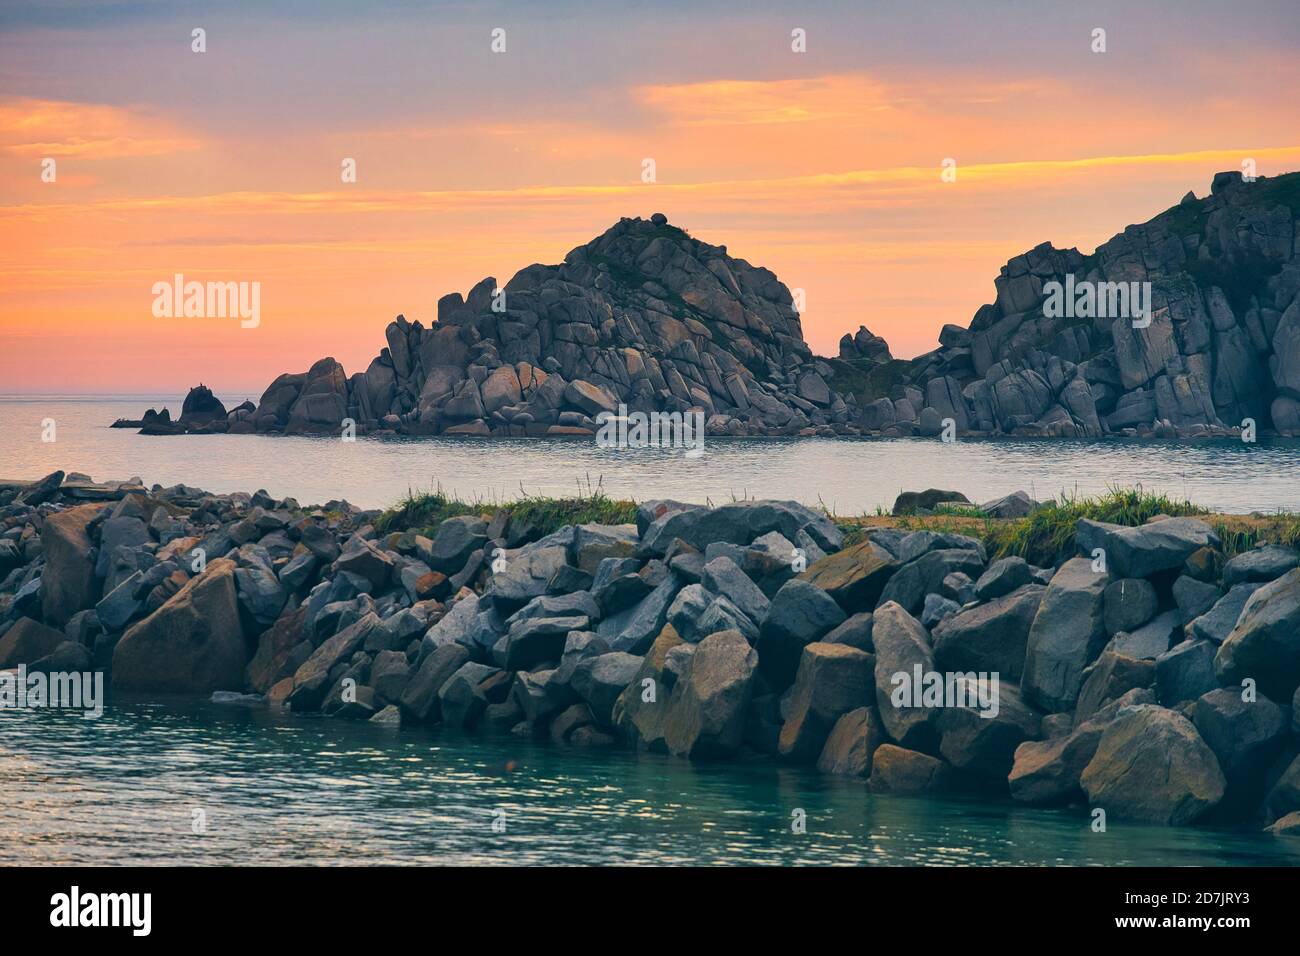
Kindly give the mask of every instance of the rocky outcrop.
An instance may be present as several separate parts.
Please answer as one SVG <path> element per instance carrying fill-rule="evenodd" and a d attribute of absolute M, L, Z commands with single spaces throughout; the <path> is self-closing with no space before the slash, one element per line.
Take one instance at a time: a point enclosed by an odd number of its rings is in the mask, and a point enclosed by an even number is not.
<path fill-rule="evenodd" d="M 934 434 L 938 422 L 951 418 L 957 433 L 1079 437 L 1114 435 L 1154 437 L 1231 435 L 1239 432 L 1245 419 L 1283 435 L 1300 435 L 1300 232 L 1300 172 L 1246 182 L 1239 172 L 1216 174 L 1208 197 L 1187 199 L 1143 224 L 1130 226 L 1088 255 L 1044 243 L 1009 261 L 995 280 L 996 300 L 978 309 L 968 327 L 944 325 L 937 348 L 910 361 L 888 363 L 887 388 L 869 388 L 858 393 L 862 431 L 887 435 Z M 1132 284 L 1150 283 L 1149 312 L 1120 307 Z"/>
<path fill-rule="evenodd" d="M 439 299 L 436 321 L 428 328 L 399 316 L 385 330 L 386 345 L 364 370 L 349 375 L 334 358 L 323 358 L 304 373 L 285 373 L 269 385 L 253 409 L 241 407 L 225 415 L 220 428 L 234 432 L 339 433 L 350 419 L 358 433 L 530 436 L 594 434 L 596 416 L 624 405 L 631 411 L 700 412 L 710 435 L 857 434 L 855 400 L 831 389 L 832 367 L 809 352 L 790 291 L 769 271 L 728 255 L 726 248 L 698 241 L 657 214 L 653 219 L 626 218 L 555 265 L 530 265 L 503 284 L 488 276 L 463 295 L 454 292 Z M 888 346 L 864 329 L 849 341 L 853 356 L 872 363 L 888 359 Z M 217 409 L 206 399 L 201 410 L 192 392 L 177 429 L 203 431 L 198 418 Z"/>
<path fill-rule="evenodd" d="M 887 343 L 864 326 L 840 339 L 837 357 L 817 358 L 807 348 L 793 297 L 776 276 L 670 225 L 664 217 L 626 218 L 555 265 L 529 265 L 502 286 L 492 277 L 438 300 L 437 320 L 428 328 L 399 316 L 385 330 L 386 345 L 364 370 L 349 375 L 334 358 L 322 358 L 306 372 L 281 374 L 253 404 L 226 411 L 203 385 L 189 393 L 179 422 L 154 414 L 138 423 L 148 435 L 193 432 L 338 433 L 350 423 L 357 433 L 489 436 L 591 436 L 601 411 L 701 412 L 709 435 L 940 435 L 949 425 L 957 435 L 1203 437 L 1237 435 L 1249 419 L 1258 431 L 1300 436 L 1300 263 L 1297 259 L 1300 172 L 1245 182 L 1239 173 L 1220 173 L 1205 198 L 1185 200 L 1142 225 L 1130 226 L 1088 255 L 1044 243 L 1008 261 L 995 280 L 995 301 L 978 308 L 968 327 L 944 324 L 934 350 L 910 360 L 893 359 Z"/>

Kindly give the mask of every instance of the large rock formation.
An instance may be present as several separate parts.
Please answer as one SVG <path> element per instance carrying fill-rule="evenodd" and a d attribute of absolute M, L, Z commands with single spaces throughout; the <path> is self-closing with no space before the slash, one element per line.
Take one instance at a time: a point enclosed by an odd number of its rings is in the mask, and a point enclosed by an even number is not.
<path fill-rule="evenodd" d="M 349 417 L 360 432 L 531 436 L 589 434 L 599 413 L 626 404 L 630 411 L 704 412 L 709 434 L 856 434 L 857 409 L 827 385 L 833 369 L 810 353 L 789 291 L 770 271 L 729 256 L 725 247 L 700 242 L 659 216 L 623 219 L 599 237 L 571 251 L 561 264 L 527 266 L 501 287 L 494 277 L 484 278 L 464 296 L 454 292 L 439 299 L 437 321 L 429 328 L 400 316 L 385 330 L 387 344 L 364 371 L 348 376 L 338 361 L 324 357 L 304 373 L 280 375 L 264 392 L 255 410 L 238 409 L 229 415 L 229 430 L 290 433 L 339 432 Z M 884 341 L 860 332 L 861 347 L 872 355 L 889 354 Z"/>
<path fill-rule="evenodd" d="M 596 416 L 624 404 L 630 411 L 703 412 L 708 435 L 939 435 L 950 420 L 957 433 L 1078 437 L 1231 435 L 1249 418 L 1260 431 L 1300 436 L 1300 264 L 1297 260 L 1300 172 L 1245 182 L 1240 173 L 1219 173 L 1203 200 L 1191 195 L 1143 225 L 1130 226 L 1088 255 L 1044 243 L 1009 261 L 995 280 L 996 300 L 979 308 L 968 326 L 944 324 L 937 349 L 910 360 L 893 359 L 886 341 L 863 326 L 839 340 L 838 357 L 819 359 L 808 350 L 790 291 L 774 275 L 670 225 L 664 216 L 626 218 L 552 267 L 534 263 L 504 285 L 485 277 L 467 293 L 442 296 L 431 328 L 398 316 L 385 330 L 386 345 L 364 370 L 349 375 L 334 358 L 322 358 L 306 372 L 283 374 L 270 384 L 255 407 L 247 402 L 227 413 L 203 386 L 189 395 L 180 421 L 142 420 L 145 433 L 212 432 L 339 433 L 351 419 L 357 432 L 527 436 L 592 434 Z"/>
<path fill-rule="evenodd" d="M 996 301 L 979 308 L 969 326 L 944 325 L 937 348 L 908 362 L 892 361 L 877 378 L 887 386 L 858 391 L 862 430 L 892 435 L 931 434 L 942 419 L 953 418 L 958 433 L 998 433 L 1035 436 L 1172 435 L 1196 436 L 1233 433 L 1249 417 L 1262 430 L 1300 436 L 1300 245 L 1295 221 L 1300 207 L 1300 172 L 1245 182 L 1239 172 L 1216 174 L 1208 197 L 1191 196 L 1143 225 L 1130 226 L 1088 255 L 1044 243 L 1008 261 L 995 281 Z M 1120 289 L 1103 283 L 1151 283 L 1149 326 L 1118 309 Z M 1061 310 L 1056 309 L 1053 283 L 1060 283 Z"/>

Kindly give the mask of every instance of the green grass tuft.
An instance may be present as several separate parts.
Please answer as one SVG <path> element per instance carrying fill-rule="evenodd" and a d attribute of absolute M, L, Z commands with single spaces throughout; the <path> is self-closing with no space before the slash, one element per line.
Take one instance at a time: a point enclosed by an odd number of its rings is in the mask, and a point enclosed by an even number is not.
<path fill-rule="evenodd" d="M 481 497 L 468 501 L 448 495 L 439 487 L 427 492 L 408 492 L 405 498 L 383 512 L 374 523 L 378 534 L 413 531 L 431 536 L 445 519 L 469 514 L 488 516 L 498 511 L 506 511 L 513 521 L 519 521 L 533 528 L 537 537 L 547 535 L 566 525 L 587 523 L 616 524 L 635 523 L 637 507 L 636 501 L 611 499 L 598 484 L 588 480 L 573 497 L 556 497 L 526 494 L 521 488 L 520 498 L 505 500 Z"/>
<path fill-rule="evenodd" d="M 986 530 L 986 545 L 992 557 L 1020 556 L 1034 565 L 1051 565 L 1075 552 L 1075 531 L 1078 520 L 1086 518 L 1097 521 L 1128 526 L 1142 525 L 1157 514 L 1173 517 L 1208 514 L 1208 510 L 1188 502 L 1143 491 L 1140 486 L 1132 489 L 1112 488 L 1099 497 L 1080 497 L 1074 494 L 1062 494 L 1060 501 L 1047 503 L 1025 518 L 1005 523 L 990 523 Z"/>

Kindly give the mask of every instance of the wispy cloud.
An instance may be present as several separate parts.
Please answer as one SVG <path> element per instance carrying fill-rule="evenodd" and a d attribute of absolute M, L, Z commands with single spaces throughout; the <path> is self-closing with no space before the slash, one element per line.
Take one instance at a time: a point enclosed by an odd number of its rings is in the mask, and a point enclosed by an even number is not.
<path fill-rule="evenodd" d="M 146 111 L 108 105 L 25 98 L 0 99 L 0 150 L 21 157 L 77 157 L 81 159 L 118 159 L 162 155 L 201 148 L 199 138 L 175 129 L 171 124 L 151 115 Z"/>

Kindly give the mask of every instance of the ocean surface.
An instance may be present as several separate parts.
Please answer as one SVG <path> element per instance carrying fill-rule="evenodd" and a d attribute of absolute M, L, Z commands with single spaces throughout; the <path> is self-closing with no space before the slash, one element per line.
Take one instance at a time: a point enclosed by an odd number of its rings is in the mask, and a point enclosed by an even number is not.
<path fill-rule="evenodd" d="M 444 489 L 468 499 L 503 500 L 526 494 L 564 495 L 599 486 L 610 496 L 640 500 L 661 497 L 714 504 L 746 497 L 795 499 L 847 517 L 890 507 L 899 491 L 937 487 L 959 491 L 977 503 L 1023 489 L 1039 500 L 1064 494 L 1097 494 L 1113 486 L 1135 486 L 1186 498 L 1219 511 L 1239 513 L 1300 510 L 1300 441 L 1215 442 L 1011 440 L 971 440 L 945 444 L 936 439 L 710 439 L 697 459 L 669 449 L 600 449 L 593 440 L 399 438 L 336 438 L 233 435 L 151 437 L 108 427 L 118 417 L 138 418 L 146 408 L 167 405 L 178 415 L 180 404 L 174 395 L 124 398 L 0 397 L 0 479 L 36 479 L 56 469 L 84 472 L 99 480 L 141 477 L 147 485 L 185 483 L 216 492 L 264 490 L 312 505 L 340 497 L 363 507 L 386 507 L 412 490 Z M 46 419 L 55 421 L 54 442 L 42 441 Z M 245 396 L 221 396 L 231 407 Z"/>
<path fill-rule="evenodd" d="M 341 720 L 271 713 L 267 709 L 192 702 L 115 703 L 96 721 L 65 711 L 0 711 L 0 864 L 509 864 L 1138 865 L 1299 865 L 1300 842 L 1253 831 L 1137 826 L 1111 822 L 1105 833 L 1094 833 L 1086 811 L 1024 808 L 1002 800 L 927 799 L 871 795 L 863 784 L 769 762 L 702 764 L 649 754 L 556 748 L 507 735 L 477 736 L 423 729 L 394 730 Z M 806 824 L 803 834 L 792 829 L 799 810 Z"/>

